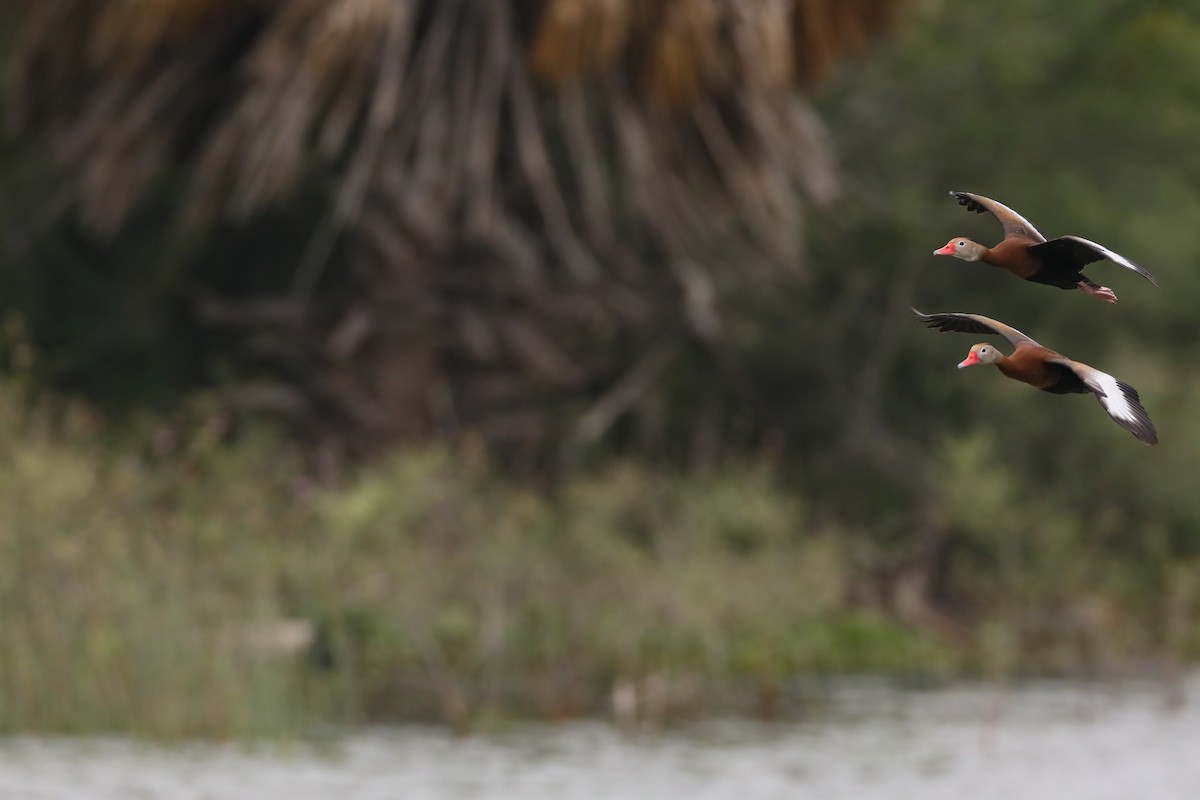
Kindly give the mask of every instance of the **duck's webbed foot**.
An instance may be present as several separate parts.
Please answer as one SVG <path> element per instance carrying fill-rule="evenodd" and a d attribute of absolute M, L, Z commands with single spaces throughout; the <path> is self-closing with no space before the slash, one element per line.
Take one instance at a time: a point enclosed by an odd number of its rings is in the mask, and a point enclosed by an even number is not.
<path fill-rule="evenodd" d="M 1109 288 L 1095 284 L 1086 280 L 1081 280 L 1076 284 L 1080 290 L 1089 295 L 1111 304 L 1117 302 L 1117 297 L 1113 291 Z"/>

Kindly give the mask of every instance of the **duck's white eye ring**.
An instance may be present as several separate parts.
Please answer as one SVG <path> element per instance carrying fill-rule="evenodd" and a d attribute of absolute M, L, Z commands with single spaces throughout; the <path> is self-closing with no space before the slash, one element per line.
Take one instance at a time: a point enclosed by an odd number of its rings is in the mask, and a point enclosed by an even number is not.
<path fill-rule="evenodd" d="M 988 347 L 984 347 L 979 350 L 979 354 L 982 355 L 986 354 L 988 351 Z"/>
<path fill-rule="evenodd" d="M 957 244 L 956 246 L 960 247 L 964 247 L 966 245 L 966 241 L 964 240 L 960 240 Z"/>

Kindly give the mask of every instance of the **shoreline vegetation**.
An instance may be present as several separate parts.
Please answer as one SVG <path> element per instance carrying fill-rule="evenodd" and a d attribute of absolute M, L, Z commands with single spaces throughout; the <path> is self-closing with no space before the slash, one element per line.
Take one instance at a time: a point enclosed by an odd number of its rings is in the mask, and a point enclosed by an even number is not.
<path fill-rule="evenodd" d="M 975 440 L 947 444 L 943 515 L 954 537 L 936 574 L 935 595 L 946 625 L 921 624 L 878 588 L 905 557 L 860 530 L 824 522 L 820 497 L 805 497 L 799 482 L 768 464 L 744 460 L 695 475 L 618 459 L 542 492 L 516 482 L 469 451 L 411 450 L 374 464 L 335 489 L 313 486 L 285 445 L 260 430 L 230 430 L 215 417 L 175 430 L 156 422 L 128 435 L 145 446 L 114 442 L 83 406 L 46 404 L 30 410 L 9 389 L 0 393 L 0 598 L 6 621 L 0 628 L 0 732 L 119 733 L 159 738 L 297 735 L 327 725 L 414 721 L 441 721 L 460 731 L 513 718 L 557 719 L 596 715 L 658 723 L 716 712 L 774 718 L 796 709 L 796 678 L 865 673 L 927 683 L 967 676 L 1088 675 L 1163 667 L 1194 659 L 1200 600 L 1196 565 L 1145 551 L 1108 551 L 1077 524 L 1031 511 L 996 525 L 994 504 L 1021 487 L 994 480 L 993 495 L 963 505 L 953 476 L 983 468 L 987 443 Z"/>

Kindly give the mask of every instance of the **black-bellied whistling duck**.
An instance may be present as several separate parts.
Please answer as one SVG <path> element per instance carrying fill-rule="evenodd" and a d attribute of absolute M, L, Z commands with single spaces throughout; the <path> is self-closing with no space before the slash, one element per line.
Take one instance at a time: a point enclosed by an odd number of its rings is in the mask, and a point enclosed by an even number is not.
<path fill-rule="evenodd" d="M 1157 287 L 1157 282 L 1147 270 L 1101 245 L 1083 238 L 1069 235 L 1048 241 L 1031 223 L 1003 204 L 978 194 L 951 191 L 959 203 L 975 213 L 989 212 L 1002 224 L 1004 239 L 994 247 L 988 248 L 964 237 L 955 237 L 933 254 L 953 256 L 966 261 L 979 261 L 1006 269 L 1023 279 L 1068 290 L 1077 288 L 1092 296 L 1109 303 L 1115 303 L 1117 298 L 1113 291 L 1090 280 L 1080 272 L 1087 264 L 1107 259 L 1135 272 Z"/>
<path fill-rule="evenodd" d="M 944 332 L 995 334 L 1002 336 L 1016 349 L 1007 357 L 987 343 L 973 344 L 967 357 L 957 366 L 961 368 L 981 364 L 994 364 L 1006 376 L 1029 384 L 1039 389 L 1056 394 L 1077 393 L 1093 393 L 1110 416 L 1142 442 L 1152 446 L 1158 442 L 1156 429 L 1142 405 L 1138 393 L 1134 388 L 1110 375 L 1085 364 L 1070 359 L 1041 345 L 1015 328 L 981 315 L 957 312 L 926 314 L 913 309 L 918 318 L 932 328 Z"/>

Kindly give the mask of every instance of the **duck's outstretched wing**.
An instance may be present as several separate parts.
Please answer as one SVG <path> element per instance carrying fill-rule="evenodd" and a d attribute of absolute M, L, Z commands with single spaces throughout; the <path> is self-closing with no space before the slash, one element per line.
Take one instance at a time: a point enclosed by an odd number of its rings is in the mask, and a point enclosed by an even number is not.
<path fill-rule="evenodd" d="M 969 211 L 980 213 L 990 213 L 999 221 L 1006 236 L 1011 235 L 1023 236 L 1044 243 L 1046 239 L 1035 226 L 1012 209 L 1001 203 L 981 195 L 967 192 L 952 191 L 948 193 L 955 197 L 959 203 Z"/>
<path fill-rule="evenodd" d="M 1140 441 L 1149 445 L 1157 444 L 1158 438 L 1156 429 L 1141 401 L 1137 390 L 1111 375 L 1088 365 L 1063 357 L 1047 359 L 1047 363 L 1059 364 L 1073 371 L 1095 394 L 1101 405 L 1113 420 L 1130 432 Z"/>
<path fill-rule="evenodd" d="M 1045 264 L 1058 264 L 1077 271 L 1088 264 L 1107 259 L 1138 274 L 1157 287 L 1158 283 L 1149 271 L 1121 255 L 1095 242 L 1077 236 L 1069 235 L 1031 246 L 1030 250 L 1041 258 Z"/>
<path fill-rule="evenodd" d="M 1034 340 L 1011 326 L 982 315 L 960 312 L 947 312 L 926 314 L 915 309 L 911 309 L 917 317 L 931 328 L 943 332 L 950 332 L 992 334 L 1004 336 L 1014 348 L 1021 345 L 1041 346 Z"/>

